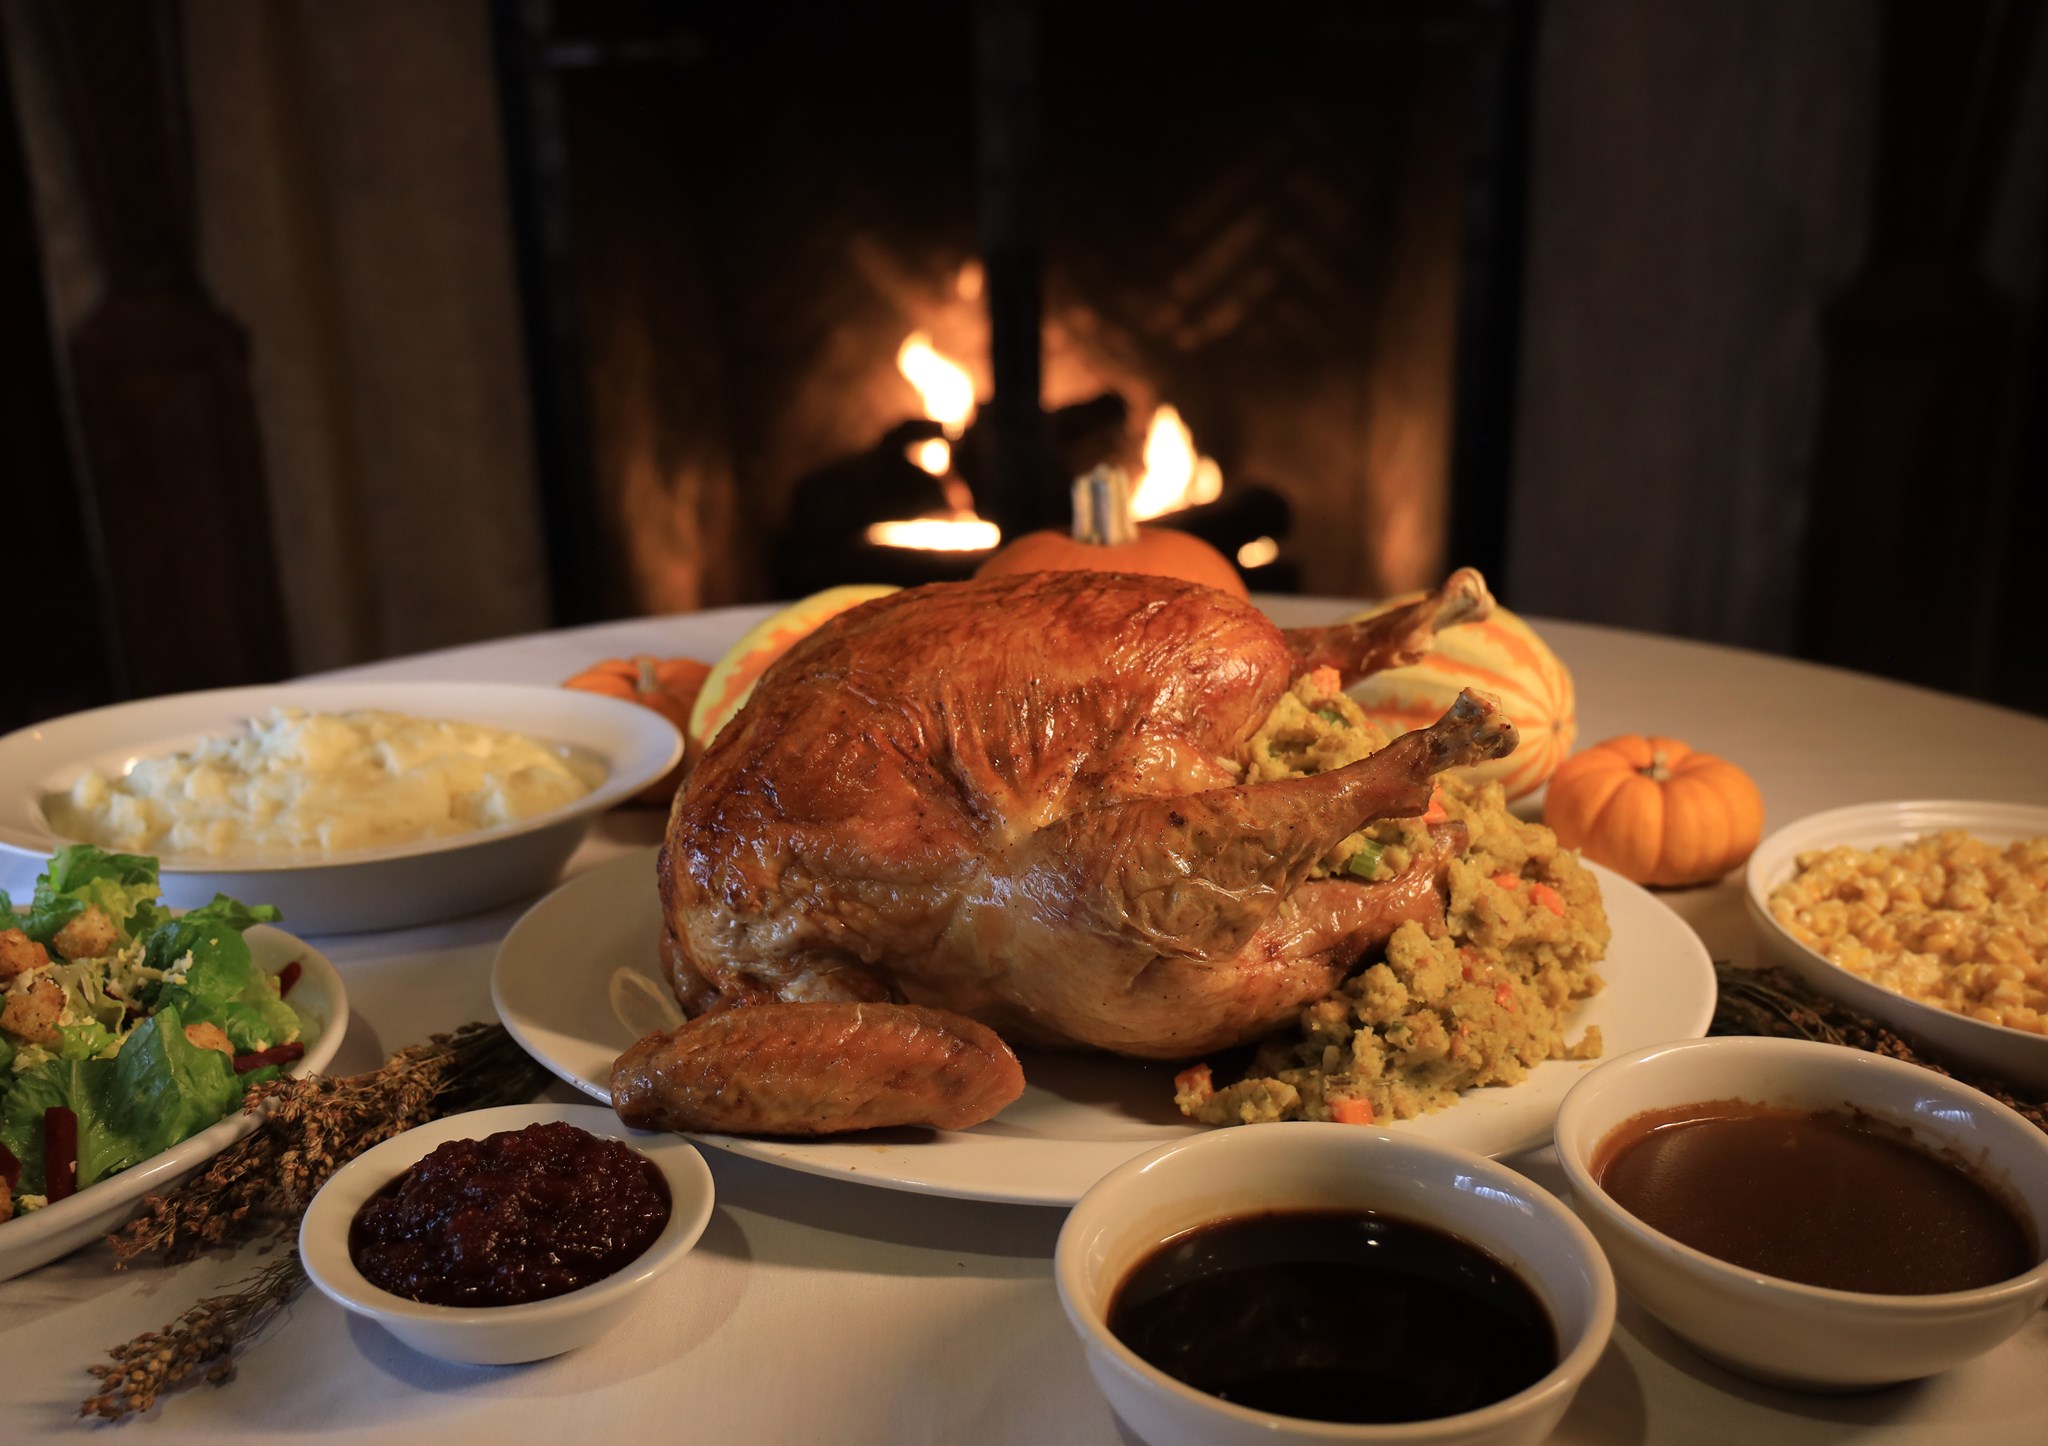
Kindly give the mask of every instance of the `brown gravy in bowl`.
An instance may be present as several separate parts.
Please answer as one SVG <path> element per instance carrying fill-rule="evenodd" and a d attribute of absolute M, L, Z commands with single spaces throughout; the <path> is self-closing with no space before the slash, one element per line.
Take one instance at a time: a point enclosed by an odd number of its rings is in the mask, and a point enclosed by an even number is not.
<path fill-rule="evenodd" d="M 1619 1206 L 1660 1232 L 1721 1260 L 1782 1279 L 1819 1287 L 1876 1294 L 1921 1295 L 1979 1288 L 2023 1274 L 2041 1258 L 2031 1231 L 2012 1209 L 1963 1168 L 1914 1142 L 1907 1131 L 1850 1109 L 1822 1111 L 1722 1100 L 1646 1112 L 1619 1125 L 1597 1147 L 1590 1172 Z"/>

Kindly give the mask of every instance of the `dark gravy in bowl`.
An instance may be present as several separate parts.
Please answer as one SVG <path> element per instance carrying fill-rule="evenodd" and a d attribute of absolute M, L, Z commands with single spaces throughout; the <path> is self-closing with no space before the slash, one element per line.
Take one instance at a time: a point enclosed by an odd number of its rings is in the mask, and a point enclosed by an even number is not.
<path fill-rule="evenodd" d="M 1110 1332 L 1148 1363 L 1198 1390 L 1258 1411 L 1329 1422 L 1384 1423 L 1429 1420 L 1476 1410 L 1516 1394 L 1547 1376 L 1561 1360 L 1557 1331 L 1534 1291 L 1511 1269 L 1474 1245 L 1427 1224 L 1371 1210 L 1279 1210 L 1222 1219 L 1174 1237 L 1156 1248 L 1123 1278 L 1106 1314 Z"/>
<path fill-rule="evenodd" d="M 1613 1201 L 1649 1226 L 1691 1247 L 1740 1267 L 1805 1285 L 1875 1294 L 1924 1295 L 1980 1288 L 2023 1274 L 2040 1260 L 2039 1245 L 2029 1224 L 1969 1171 L 1915 1142 L 1906 1130 L 1850 1109 L 1822 1111 L 1725 1099 L 1647 1112 L 1624 1122 L 1600 1142 L 1590 1172 Z"/>

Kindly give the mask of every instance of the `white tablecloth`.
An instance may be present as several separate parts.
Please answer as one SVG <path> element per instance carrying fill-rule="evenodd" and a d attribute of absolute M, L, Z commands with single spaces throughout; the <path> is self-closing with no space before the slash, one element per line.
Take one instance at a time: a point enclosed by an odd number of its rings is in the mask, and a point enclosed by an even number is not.
<path fill-rule="evenodd" d="M 244 1361 L 231 1386 L 189 1389 L 125 1432 L 155 1442 L 302 1436 L 466 1442 L 598 1438 L 771 1443 L 1115 1443 L 1126 1439 L 1092 1382 L 1054 1293 L 1049 1261 L 1063 1211 L 949 1201 L 821 1179 L 709 1151 L 719 1205 L 699 1248 L 656 1286 L 634 1317 L 599 1344 L 544 1363 L 512 1368 L 458 1368 L 418 1355 L 310 1292 Z M 2048 722 L 1870 678 L 1731 650 L 1569 624 L 1539 624 L 1578 679 L 1582 739 L 1632 732 L 1666 733 L 1742 763 L 1760 784 L 1771 827 L 1824 807 L 1895 797 L 1982 797 L 2048 804 Z M 1995 1353 L 1929 1381 L 1853 1397 L 1806 1397 L 1747 1384 L 1700 1359 L 1625 1300 L 1614 1341 L 1555 1438 L 1561 1442 L 2048 1442 L 2048 1311 Z M 85 1428 L 74 1412 L 93 1384 L 83 1369 L 107 1347 L 156 1326 L 262 1263 L 255 1247 L 175 1268 L 116 1271 L 100 1246 L 0 1286 L 0 1438 L 16 1440 Z M 346 977 L 354 1014 L 336 1071 L 370 1068 L 399 1046 L 491 1013 L 487 978 L 494 951 L 520 906 L 436 927 L 320 941 Z M 354 671 L 353 677 L 556 682 L 596 658 L 640 651 L 715 658 L 761 609 L 619 623 L 464 648 Z M 1721 958 L 1750 963 L 1758 946 L 1735 880 L 1664 896 Z M 658 834 L 655 815 L 625 812 L 609 818 L 569 865 L 576 872 Z M 1325 621 L 1345 610 L 1329 600 L 1269 600 L 1282 622 Z M 1554 1189 L 1563 1184 L 1547 1153 L 1517 1163 Z"/>

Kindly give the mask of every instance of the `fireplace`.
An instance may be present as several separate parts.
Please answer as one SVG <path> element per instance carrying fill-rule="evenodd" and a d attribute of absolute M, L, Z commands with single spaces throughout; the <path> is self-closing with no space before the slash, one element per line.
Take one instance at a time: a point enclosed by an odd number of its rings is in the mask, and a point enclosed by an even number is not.
<path fill-rule="evenodd" d="M 1099 464 L 1126 471 L 1139 513 L 1214 541 L 1259 589 L 1372 595 L 1423 584 L 1455 561 L 1496 562 L 1501 544 L 1529 14 L 1506 0 L 1259 11 L 1213 3 L 1090 6 L 1058 0 L 850 7 L 559 3 L 502 8 L 499 41 L 555 596 L 564 620 L 751 600 L 853 581 L 915 582 L 965 576 L 1002 536 L 1063 523 L 1070 480 Z"/>

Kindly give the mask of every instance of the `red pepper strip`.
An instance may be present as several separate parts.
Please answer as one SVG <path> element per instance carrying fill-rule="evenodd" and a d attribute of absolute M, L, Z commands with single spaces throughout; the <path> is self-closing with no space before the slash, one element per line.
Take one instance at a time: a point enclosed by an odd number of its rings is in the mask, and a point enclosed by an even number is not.
<path fill-rule="evenodd" d="M 4 1144 L 0 1144 L 0 1180 L 4 1180 L 10 1190 L 18 1185 L 22 1169 L 20 1161 Z"/>
<path fill-rule="evenodd" d="M 302 971 L 302 966 L 299 960 L 293 960 L 281 969 L 277 977 L 280 998 L 286 996 L 300 979 Z"/>
<path fill-rule="evenodd" d="M 305 1050 L 303 1043 L 293 1042 L 278 1045 L 256 1052 L 233 1056 L 233 1069 L 237 1074 L 273 1065 L 286 1063 L 303 1057 Z"/>
<path fill-rule="evenodd" d="M 46 1109 L 44 1119 L 44 1146 L 45 1196 L 53 1202 L 72 1196 L 76 1187 L 77 1163 L 77 1117 L 69 1107 L 55 1106 Z"/>

